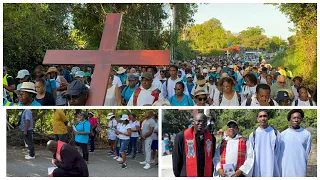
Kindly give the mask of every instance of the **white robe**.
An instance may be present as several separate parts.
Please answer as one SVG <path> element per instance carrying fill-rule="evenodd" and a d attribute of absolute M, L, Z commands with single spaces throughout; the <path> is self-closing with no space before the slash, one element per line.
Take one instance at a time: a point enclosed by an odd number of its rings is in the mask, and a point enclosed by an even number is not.
<path fill-rule="evenodd" d="M 228 137 L 224 138 L 229 142 L 227 142 L 226 151 L 226 164 L 232 164 L 235 168 L 237 164 L 238 150 L 238 146 L 239 138 L 243 136 L 239 135 L 236 135 L 236 137 L 232 139 L 233 138 Z M 247 140 L 246 147 L 246 159 L 243 165 L 239 168 L 247 178 L 252 176 L 252 172 L 254 161 L 254 152 L 250 142 L 248 141 Z M 221 168 L 220 159 L 220 150 L 221 142 L 220 142 L 215 152 L 215 154 L 213 159 L 215 170 L 215 176 L 219 176 L 218 170 Z"/>
<path fill-rule="evenodd" d="M 154 99 L 154 97 L 150 94 L 156 89 L 158 88 L 153 85 L 148 89 L 145 89 L 141 86 L 140 85 L 141 90 L 137 99 L 137 106 L 143 106 L 147 104 L 151 104 L 152 106 Z M 133 99 L 134 93 L 133 93 L 127 105 L 128 106 L 133 106 Z M 163 99 L 163 97 L 160 92 L 158 100 Z"/>
<path fill-rule="evenodd" d="M 253 133 L 250 134 L 249 139 L 250 142 L 253 147 L 254 151 L 255 157 L 253 172 L 253 177 L 280 177 L 279 166 L 280 140 L 281 136 L 279 132 L 277 132 L 277 138 L 274 131 L 274 130 L 271 126 L 267 127 L 269 128 L 263 129 L 259 127 L 256 129 L 255 140 L 255 146 L 254 144 Z"/>
<path fill-rule="evenodd" d="M 294 130 L 296 129 L 289 128 L 282 132 L 281 134 L 280 157 L 281 162 L 280 167 L 281 176 L 284 177 L 306 177 L 307 164 L 308 158 L 309 153 L 310 153 L 312 137 L 311 139 L 311 133 L 304 129 L 305 128 L 300 127 L 300 129 Z"/>

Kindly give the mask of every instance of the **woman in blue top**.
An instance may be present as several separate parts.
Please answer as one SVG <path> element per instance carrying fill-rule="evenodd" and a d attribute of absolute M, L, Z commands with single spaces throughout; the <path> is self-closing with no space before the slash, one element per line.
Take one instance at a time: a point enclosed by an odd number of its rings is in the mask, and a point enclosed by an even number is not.
<path fill-rule="evenodd" d="M 170 101 L 171 106 L 194 106 L 194 103 L 191 97 L 183 93 L 184 91 L 185 86 L 183 82 L 177 82 L 175 86 L 175 95 L 169 98 L 169 103 Z"/>
<path fill-rule="evenodd" d="M 78 147 L 79 145 L 82 150 L 83 154 L 83 157 L 86 161 L 88 165 L 88 162 L 89 154 L 87 145 L 89 140 L 90 128 L 91 130 L 90 124 L 87 119 L 87 113 L 83 112 L 82 112 L 76 116 L 79 116 L 77 117 L 80 121 L 76 127 L 76 131 L 74 131 L 76 144 Z"/>

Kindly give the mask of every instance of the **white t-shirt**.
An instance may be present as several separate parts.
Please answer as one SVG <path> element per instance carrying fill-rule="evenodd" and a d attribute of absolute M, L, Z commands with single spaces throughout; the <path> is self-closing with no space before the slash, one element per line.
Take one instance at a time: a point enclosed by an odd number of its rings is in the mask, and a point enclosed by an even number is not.
<path fill-rule="evenodd" d="M 137 130 L 136 126 L 139 126 L 140 128 L 140 124 L 139 121 L 135 121 L 135 122 L 130 121 L 131 129 L 133 130 Z M 132 132 L 131 135 L 131 137 L 139 137 L 139 133 L 137 132 Z"/>
<path fill-rule="evenodd" d="M 298 103 L 297 106 L 311 106 L 310 102 L 308 101 L 310 100 L 305 101 L 301 101 L 299 97 L 298 99 Z M 296 101 L 295 99 L 292 103 L 292 106 L 295 106 L 295 101 Z M 313 101 L 312 100 L 313 106 L 316 106 L 315 102 Z"/>
<path fill-rule="evenodd" d="M 266 79 L 261 76 L 260 75 L 258 79 L 260 80 L 260 84 L 267 84 L 267 83 Z"/>
<path fill-rule="evenodd" d="M 252 96 L 256 93 L 256 89 L 257 85 L 256 85 L 252 87 L 250 87 L 245 85 L 245 86 L 242 87 L 241 97 L 242 101 L 240 102 L 242 102 L 248 98 L 248 96 Z"/>
<path fill-rule="evenodd" d="M 119 130 L 120 132 L 120 129 L 122 125 L 122 123 L 118 123 L 116 128 L 118 132 Z M 119 135 L 116 136 L 119 138 Z"/>
<path fill-rule="evenodd" d="M 158 140 L 158 134 L 154 133 L 152 135 L 152 139 L 154 140 Z M 158 125 L 156 121 L 156 124 L 154 128 L 154 131 L 158 131 Z"/>
<path fill-rule="evenodd" d="M 121 87 L 122 85 L 121 79 L 117 76 L 115 75 L 113 79 L 112 85 L 115 85 L 117 87 Z"/>
<path fill-rule="evenodd" d="M 238 99 L 237 93 L 235 92 L 234 91 L 234 95 L 232 99 L 230 100 L 226 99 L 224 95 L 222 95 L 222 100 L 220 105 L 219 102 L 220 104 L 219 99 L 220 91 L 216 90 L 215 92 L 214 99 L 214 106 L 240 106 Z"/>
<path fill-rule="evenodd" d="M 129 124 L 126 125 L 124 124 L 120 126 L 119 131 L 119 132 L 124 133 L 128 134 L 126 133 L 128 133 L 128 129 L 131 129 L 131 125 Z M 119 134 L 119 137 L 118 138 L 123 140 L 127 140 L 130 139 L 130 136 L 127 136 L 123 134 Z"/>
<path fill-rule="evenodd" d="M 256 94 L 255 94 L 250 98 L 252 99 L 251 102 L 250 106 L 260 106 L 260 104 L 256 97 Z M 246 106 L 247 101 L 249 99 L 247 99 L 243 101 L 242 100 L 241 106 Z M 269 100 L 270 103 L 270 100 L 272 100 L 274 104 L 274 106 L 278 106 L 278 103 L 274 100 L 270 99 Z"/>
<path fill-rule="evenodd" d="M 155 78 L 154 77 L 152 84 L 152 86 L 156 87 L 157 89 L 162 90 L 162 84 L 160 80 Z M 161 76 L 160 75 L 160 77 L 161 77 Z"/>
<path fill-rule="evenodd" d="M 116 135 L 114 129 L 111 129 L 115 127 L 113 126 L 117 126 L 118 123 L 117 122 L 114 118 L 113 120 L 109 121 L 108 126 L 108 138 L 111 139 L 115 139 Z"/>

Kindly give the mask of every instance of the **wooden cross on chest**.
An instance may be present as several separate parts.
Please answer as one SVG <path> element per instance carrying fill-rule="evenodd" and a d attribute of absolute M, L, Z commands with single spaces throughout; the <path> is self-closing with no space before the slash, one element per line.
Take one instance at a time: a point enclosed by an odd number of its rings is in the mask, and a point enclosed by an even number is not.
<path fill-rule="evenodd" d="M 95 66 L 90 87 L 89 94 L 86 105 L 93 106 L 103 106 L 107 89 L 110 71 L 112 65 L 128 66 L 133 65 L 143 66 L 148 65 L 152 66 L 163 65 L 169 65 L 170 59 L 170 50 L 116 50 L 116 47 L 119 33 L 122 16 L 123 15 L 119 13 L 107 15 L 101 40 L 99 50 L 47 50 L 46 54 L 44 58 L 43 64 L 49 64 L 70 65 L 74 64 L 81 65 L 93 65 Z"/>

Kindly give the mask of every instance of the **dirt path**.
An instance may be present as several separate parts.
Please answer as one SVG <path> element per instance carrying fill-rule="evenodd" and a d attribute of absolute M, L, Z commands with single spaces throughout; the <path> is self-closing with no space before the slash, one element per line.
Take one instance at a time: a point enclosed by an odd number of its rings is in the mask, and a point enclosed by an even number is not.
<path fill-rule="evenodd" d="M 89 170 L 89 176 L 94 177 L 145 177 L 158 177 L 158 167 L 152 164 L 152 168 L 148 170 L 143 169 L 144 165 L 140 165 L 139 162 L 144 160 L 144 155 L 138 153 L 135 161 L 128 157 L 127 163 L 129 168 L 125 169 L 122 169 L 118 162 L 111 157 L 107 155 L 108 150 L 102 149 L 98 149 L 93 153 L 89 153 L 89 162 L 88 166 Z M 27 154 L 27 151 L 23 150 L 19 147 L 20 148 L 9 147 L 7 150 L 7 176 L 12 177 L 47 177 L 47 171 L 48 167 L 52 167 L 51 160 L 52 154 L 45 149 L 40 147 L 36 148 L 36 158 L 32 160 L 25 160 L 23 155 Z"/>

